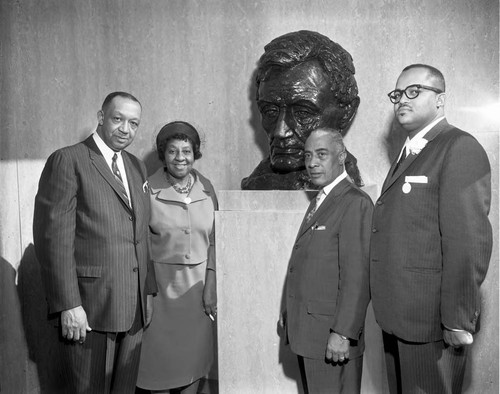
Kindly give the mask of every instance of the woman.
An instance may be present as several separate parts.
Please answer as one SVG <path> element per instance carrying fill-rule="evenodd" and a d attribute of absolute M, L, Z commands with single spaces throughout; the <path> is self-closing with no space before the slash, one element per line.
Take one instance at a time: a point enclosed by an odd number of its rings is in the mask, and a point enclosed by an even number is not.
<path fill-rule="evenodd" d="M 200 150 L 200 137 L 196 129 L 188 123 L 177 121 L 166 124 L 159 132 L 156 141 L 159 159 L 165 164 L 149 180 L 151 199 L 151 215 L 150 226 L 152 245 L 152 258 L 154 262 L 158 287 L 158 293 L 153 302 L 154 309 L 152 322 L 144 333 L 137 386 L 144 389 L 186 394 L 197 392 L 200 378 L 208 373 L 213 359 L 213 323 L 217 312 L 214 237 L 214 211 L 218 208 L 214 189 L 209 180 L 193 169 L 194 162 L 202 156 Z"/>

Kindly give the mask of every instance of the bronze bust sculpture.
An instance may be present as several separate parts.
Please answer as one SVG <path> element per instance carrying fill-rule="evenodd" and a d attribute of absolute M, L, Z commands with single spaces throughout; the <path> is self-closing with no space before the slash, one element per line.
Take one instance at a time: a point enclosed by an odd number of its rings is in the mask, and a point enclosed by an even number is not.
<path fill-rule="evenodd" d="M 305 170 L 303 155 L 305 141 L 311 132 L 318 127 L 328 127 L 338 129 L 344 137 L 352 122 L 360 102 L 356 81 L 354 77 L 355 69 L 350 54 L 339 45 L 320 33 L 309 31 L 297 31 L 280 36 L 265 46 L 265 52 L 259 60 L 256 79 L 257 89 L 257 102 L 261 116 L 261 123 L 268 136 L 270 148 L 269 156 L 260 163 L 250 175 L 241 181 L 242 190 L 271 190 L 275 189 L 288 190 L 311 189 L 317 188 L 310 182 Z M 354 156 L 349 153 L 345 163 L 346 170 L 352 181 L 359 186 L 363 185 Z"/>

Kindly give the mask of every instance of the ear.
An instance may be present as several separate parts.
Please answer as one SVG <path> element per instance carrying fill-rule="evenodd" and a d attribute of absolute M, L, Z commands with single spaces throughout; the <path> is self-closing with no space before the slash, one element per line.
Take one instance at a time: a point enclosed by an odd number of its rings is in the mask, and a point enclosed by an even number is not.
<path fill-rule="evenodd" d="M 446 99 L 446 94 L 444 93 L 439 93 L 437 97 L 436 104 L 437 108 L 439 108 L 444 107 Z"/>
<path fill-rule="evenodd" d="M 355 116 L 360 103 L 360 98 L 356 97 L 345 107 L 344 108 L 344 114 L 340 122 L 340 127 L 342 136 L 346 136 L 345 135 L 351 124 Z"/>
<path fill-rule="evenodd" d="M 103 125 L 104 118 L 104 114 L 102 110 L 99 110 L 97 113 L 98 124 L 101 125 Z"/>
<path fill-rule="evenodd" d="M 339 165 L 342 166 L 343 166 L 347 157 L 347 154 L 345 150 L 338 155 Z"/>

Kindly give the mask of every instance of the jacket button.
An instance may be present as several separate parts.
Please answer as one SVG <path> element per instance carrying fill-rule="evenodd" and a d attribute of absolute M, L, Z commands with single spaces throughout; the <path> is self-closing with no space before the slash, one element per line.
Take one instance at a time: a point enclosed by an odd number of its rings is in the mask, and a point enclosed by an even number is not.
<path fill-rule="evenodd" d="M 131 215 L 129 218 L 130 221 L 133 221 L 133 217 Z"/>
<path fill-rule="evenodd" d="M 133 270 L 133 272 L 138 272 L 138 267 L 134 267 Z"/>
<path fill-rule="evenodd" d="M 379 231 L 375 228 L 372 228 L 372 233 L 375 233 Z"/>
<path fill-rule="evenodd" d="M 190 255 L 188 254 L 186 254 L 185 257 L 186 259 L 190 259 Z"/>
<path fill-rule="evenodd" d="M 296 244 L 294 247 L 294 249 L 298 249 L 300 247 Z"/>
<path fill-rule="evenodd" d="M 191 233 L 190 229 L 186 229 L 185 232 L 186 234 L 190 234 Z"/>
<path fill-rule="evenodd" d="M 381 205 L 383 205 L 383 202 L 379 200 L 375 203 L 380 206 Z"/>
<path fill-rule="evenodd" d="M 289 271 L 291 274 L 294 270 L 294 267 L 290 267 Z"/>

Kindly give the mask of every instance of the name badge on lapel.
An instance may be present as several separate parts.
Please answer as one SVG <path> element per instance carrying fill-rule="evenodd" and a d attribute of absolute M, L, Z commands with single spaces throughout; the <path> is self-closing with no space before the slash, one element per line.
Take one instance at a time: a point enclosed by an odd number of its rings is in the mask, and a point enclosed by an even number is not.
<path fill-rule="evenodd" d="M 402 187 L 402 189 L 403 193 L 407 194 L 411 192 L 412 186 L 411 188 L 411 183 L 415 183 L 426 184 L 428 183 L 428 179 L 427 176 L 405 176 L 405 182 Z"/>

